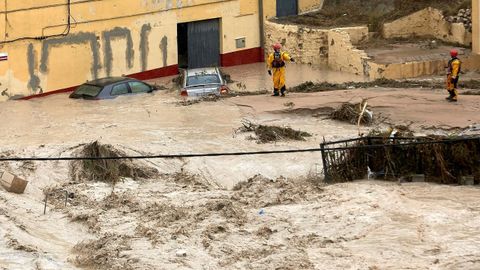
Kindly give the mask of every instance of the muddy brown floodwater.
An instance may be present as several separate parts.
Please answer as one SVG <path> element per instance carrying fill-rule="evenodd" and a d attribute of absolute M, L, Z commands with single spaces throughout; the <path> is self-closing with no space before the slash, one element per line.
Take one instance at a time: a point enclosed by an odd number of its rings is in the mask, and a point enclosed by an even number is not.
<path fill-rule="evenodd" d="M 12 172 L 30 181 L 25 193 L 19 196 L 0 189 L 0 269 L 346 269 L 479 269 L 480 189 L 469 186 L 444 186 L 422 183 L 405 184 L 365 181 L 332 185 L 320 183 L 322 165 L 320 153 L 286 155 L 136 160 L 129 165 L 156 173 L 147 179 L 125 177 L 115 184 L 72 176 L 79 167 L 65 161 L 0 163 L 0 169 Z M 457 104 L 445 103 L 442 90 L 373 88 L 314 93 L 294 93 L 282 99 L 263 95 L 234 97 L 184 106 L 174 92 L 166 91 L 102 101 L 71 100 L 64 94 L 28 101 L 5 101 L 0 108 L 1 123 L 0 152 L 2 156 L 19 156 L 64 157 L 78 155 L 87 144 L 96 141 L 130 155 L 219 152 L 309 148 L 317 147 L 322 141 L 355 137 L 359 131 L 356 126 L 327 119 L 328 108 L 335 108 L 343 102 L 358 102 L 367 97 L 374 113 L 380 113 L 393 123 L 416 122 L 410 126 L 417 133 L 429 132 L 424 127 L 464 128 L 479 121 L 479 96 L 462 97 Z M 252 133 L 238 131 L 244 119 L 262 125 L 286 126 L 312 134 L 303 141 L 280 141 L 262 144 L 250 138 Z M 364 134 L 374 128 L 386 128 L 384 122 L 359 129 Z M 49 195 L 46 214 L 42 215 L 46 190 Z M 65 193 L 70 195 L 65 207 Z"/>

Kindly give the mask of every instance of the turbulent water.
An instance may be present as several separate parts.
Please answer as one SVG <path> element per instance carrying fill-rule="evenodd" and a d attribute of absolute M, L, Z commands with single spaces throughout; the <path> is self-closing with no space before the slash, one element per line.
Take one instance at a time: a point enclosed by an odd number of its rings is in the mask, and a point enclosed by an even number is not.
<path fill-rule="evenodd" d="M 20 196 L 0 189 L 0 269 L 317 269 L 412 269 L 479 269 L 479 190 L 475 187 L 440 186 L 421 183 L 404 184 L 367 181 L 327 186 L 319 184 L 322 168 L 320 152 L 286 155 L 139 160 L 138 167 L 152 167 L 159 173 L 150 179 L 124 179 L 113 186 L 108 183 L 74 179 L 70 175 L 76 167 L 65 161 L 0 163 L 0 170 L 10 171 L 29 181 L 26 191 Z M 353 99 L 369 98 L 374 111 L 383 113 L 395 121 L 414 121 L 425 126 L 469 123 L 479 111 L 477 97 L 453 107 L 437 102 L 444 98 L 440 91 L 372 89 L 308 94 L 292 94 L 283 99 L 267 95 L 236 97 L 187 105 L 171 90 L 104 101 L 71 100 L 65 93 L 29 101 L 9 101 L 0 105 L 0 152 L 1 156 L 75 157 L 87 142 L 107 144 L 129 155 L 220 152 L 306 148 L 316 147 L 324 140 L 348 138 L 381 126 L 359 127 L 326 119 L 325 109 Z M 281 141 L 274 143 L 260 144 L 250 138 L 255 134 L 239 132 L 243 119 L 266 125 L 288 126 L 313 134 L 305 141 Z M 245 69 L 246 81 L 256 82 L 254 68 L 265 71 L 262 66 L 236 67 L 231 79 L 238 80 L 241 69 Z M 260 88 L 268 88 L 269 77 L 264 75 Z M 49 197 L 45 216 L 43 212 L 46 189 Z M 318 76 L 334 77 L 319 71 Z M 424 112 L 439 110 L 434 116 Z M 306 79 L 315 81 L 316 75 Z"/>

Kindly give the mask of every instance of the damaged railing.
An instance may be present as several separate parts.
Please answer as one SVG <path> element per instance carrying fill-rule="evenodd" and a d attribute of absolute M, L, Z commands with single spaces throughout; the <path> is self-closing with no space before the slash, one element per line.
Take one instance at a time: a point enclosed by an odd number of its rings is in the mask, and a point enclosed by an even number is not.
<path fill-rule="evenodd" d="M 468 180 L 478 185 L 480 178 L 480 137 L 470 137 L 453 138 L 433 137 L 364 137 L 346 140 L 322 143 L 321 148 L 324 173 L 326 182 L 343 182 L 358 179 L 372 178 L 390 180 L 397 180 L 401 178 L 409 181 L 413 175 L 422 175 L 424 181 L 448 184 L 461 184 Z"/>

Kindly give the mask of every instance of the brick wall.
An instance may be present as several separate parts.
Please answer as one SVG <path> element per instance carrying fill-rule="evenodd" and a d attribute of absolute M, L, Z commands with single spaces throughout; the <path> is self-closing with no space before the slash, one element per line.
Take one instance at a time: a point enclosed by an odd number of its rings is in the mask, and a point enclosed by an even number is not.
<path fill-rule="evenodd" d="M 343 29 L 331 29 L 328 34 L 329 44 L 329 51 L 328 66 L 333 70 L 349 72 L 355 74 L 368 76 L 368 62 L 369 58 L 365 52 L 356 48 L 353 44 L 350 34 Z M 350 31 L 357 34 L 351 35 L 357 38 L 357 43 L 360 36 L 358 33 L 364 31 L 368 36 L 368 27 L 354 29 Z"/>

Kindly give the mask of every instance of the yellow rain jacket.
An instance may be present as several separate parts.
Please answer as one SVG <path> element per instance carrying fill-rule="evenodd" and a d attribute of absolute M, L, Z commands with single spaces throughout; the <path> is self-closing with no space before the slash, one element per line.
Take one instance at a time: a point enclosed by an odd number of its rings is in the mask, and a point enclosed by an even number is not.
<path fill-rule="evenodd" d="M 288 53 L 284 52 L 273 52 L 275 53 L 270 53 L 268 57 L 267 64 L 269 70 L 272 70 L 273 74 L 272 75 L 273 79 L 274 89 L 278 90 L 284 87 L 285 87 L 285 62 L 291 60 L 291 58 Z"/>

